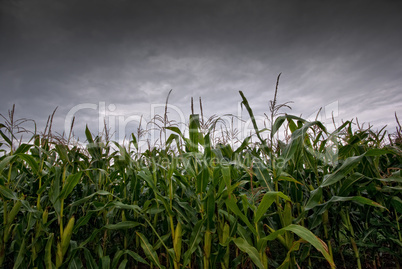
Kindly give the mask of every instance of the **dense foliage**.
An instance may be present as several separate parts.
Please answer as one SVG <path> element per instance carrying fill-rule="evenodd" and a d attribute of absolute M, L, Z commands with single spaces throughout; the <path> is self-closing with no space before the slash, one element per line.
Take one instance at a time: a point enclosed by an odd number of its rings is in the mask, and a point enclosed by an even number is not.
<path fill-rule="evenodd" d="M 52 137 L 50 132 L 40 135 L 34 134 L 30 142 L 13 147 L 15 121 L 6 121 L 0 125 L 3 146 L 10 146 L 0 158 L 0 266 L 22 268 L 295 268 L 326 268 L 333 267 L 359 268 L 400 267 L 402 253 L 401 221 L 402 209 L 401 190 L 402 174 L 401 140 L 396 139 L 385 142 L 385 131 L 374 132 L 370 129 L 354 128 L 352 121 L 345 122 L 330 134 L 320 121 L 309 122 L 296 116 L 277 115 L 278 105 L 271 101 L 271 126 L 265 130 L 259 130 L 254 120 L 254 143 L 249 136 L 236 147 L 211 139 L 211 129 L 202 128 L 204 121 L 195 114 L 190 115 L 188 136 L 183 135 L 177 127 L 165 123 L 161 130 L 169 134 L 163 148 L 156 147 L 141 151 L 138 147 L 137 138 L 133 133 L 129 145 L 123 146 L 102 136 L 94 136 L 86 129 L 88 144 L 86 148 Z M 242 92 L 243 104 L 253 120 L 253 112 Z M 285 128 L 290 136 L 280 139 L 274 134 Z"/>

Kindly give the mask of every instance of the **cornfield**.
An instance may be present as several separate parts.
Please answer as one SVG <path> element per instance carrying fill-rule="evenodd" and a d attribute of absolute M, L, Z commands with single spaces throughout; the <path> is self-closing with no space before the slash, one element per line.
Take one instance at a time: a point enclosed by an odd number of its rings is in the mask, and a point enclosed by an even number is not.
<path fill-rule="evenodd" d="M 188 136 L 162 116 L 161 133 L 168 134 L 162 147 L 150 147 L 143 151 L 138 148 L 138 135 L 132 134 L 128 145 L 121 145 L 101 135 L 94 135 L 86 128 L 87 147 L 75 146 L 67 140 L 53 137 L 50 130 L 41 135 L 34 133 L 29 141 L 15 146 L 16 130 L 21 124 L 11 117 L 0 124 L 3 151 L 0 160 L 0 267 L 9 268 L 270 268 L 400 268 L 402 253 L 401 215 L 402 166 L 401 133 L 400 124 L 395 135 L 388 138 L 384 129 L 375 132 L 368 128 L 355 128 L 353 121 L 347 121 L 330 133 L 321 121 L 308 121 L 296 116 L 277 113 L 286 104 L 278 105 L 275 97 L 270 106 L 271 125 L 265 129 L 258 129 L 253 112 L 244 94 L 240 92 L 242 103 L 252 120 L 255 132 L 234 147 L 222 140 L 217 141 L 211 134 L 213 120 L 206 129 L 204 119 L 197 114 L 189 115 Z M 286 130 L 288 139 L 278 139 L 278 130 Z"/>

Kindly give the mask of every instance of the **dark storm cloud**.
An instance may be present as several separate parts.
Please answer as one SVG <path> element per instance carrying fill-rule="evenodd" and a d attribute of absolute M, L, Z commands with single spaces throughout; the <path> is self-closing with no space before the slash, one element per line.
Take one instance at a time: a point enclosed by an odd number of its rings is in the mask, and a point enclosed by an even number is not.
<path fill-rule="evenodd" d="M 2 3 L 0 57 L 0 89 L 2 94 L 0 113 L 4 114 L 15 102 L 20 115 L 33 117 L 38 121 L 44 121 L 57 105 L 60 123 L 68 111 L 77 104 L 106 102 L 116 104 L 119 113 L 148 113 L 150 103 L 163 103 L 169 90 L 174 89 L 169 102 L 188 111 L 190 97 L 202 97 L 206 114 L 236 113 L 239 89 L 245 92 L 257 114 L 268 111 L 268 101 L 272 98 L 277 74 L 283 72 L 280 84 L 279 101 L 284 102 L 292 100 L 294 113 L 308 116 L 320 107 L 337 101 L 343 118 L 362 116 L 364 121 L 374 121 L 380 124 L 393 124 L 393 111 L 401 111 L 402 41 L 399 31 L 402 20 L 400 16 L 401 4 L 393 1 L 340 1 L 333 3 L 318 1 L 291 2 L 267 1 L 149 1 L 142 3 L 135 1 L 8 1 Z"/>

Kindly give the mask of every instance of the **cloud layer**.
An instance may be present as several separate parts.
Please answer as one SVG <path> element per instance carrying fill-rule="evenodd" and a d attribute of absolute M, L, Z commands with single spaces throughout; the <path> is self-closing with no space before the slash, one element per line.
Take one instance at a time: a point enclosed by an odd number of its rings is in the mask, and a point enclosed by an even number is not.
<path fill-rule="evenodd" d="M 322 107 L 337 102 L 339 119 L 358 117 L 360 121 L 369 122 L 380 128 L 387 123 L 393 131 L 395 111 L 400 114 L 402 105 L 402 37 L 399 32 L 402 19 L 399 15 L 402 5 L 396 1 L 340 1 L 330 4 L 319 1 L 290 2 L 268 1 L 200 1 L 147 1 L 141 4 L 135 1 L 78 1 L 8 0 L 1 3 L 0 50 L 0 113 L 4 115 L 16 103 L 17 116 L 33 118 L 42 127 L 54 107 L 58 107 L 56 129 L 63 130 L 65 116 L 74 106 L 87 103 L 98 104 L 103 102 L 116 105 L 115 115 L 149 115 L 151 104 L 164 103 L 169 90 L 173 89 L 169 102 L 179 107 L 188 115 L 191 97 L 202 97 L 205 113 L 209 115 L 231 113 L 236 114 L 240 98 L 238 91 L 244 91 L 257 115 L 267 112 L 269 100 L 272 99 L 277 75 L 282 72 L 279 94 L 279 102 L 293 101 L 293 114 L 309 116 Z M 97 124 L 97 112 L 88 109 L 78 112 L 81 131 L 85 123 Z"/>

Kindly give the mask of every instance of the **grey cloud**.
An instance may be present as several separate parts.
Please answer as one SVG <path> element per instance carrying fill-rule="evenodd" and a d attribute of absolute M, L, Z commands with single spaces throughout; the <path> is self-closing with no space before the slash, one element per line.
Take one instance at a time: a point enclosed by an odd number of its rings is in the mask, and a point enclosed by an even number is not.
<path fill-rule="evenodd" d="M 75 105 L 88 102 L 96 104 L 102 100 L 124 108 L 126 114 L 131 106 L 134 113 L 146 111 L 150 103 L 163 103 L 169 90 L 174 89 L 169 102 L 188 111 L 190 98 L 201 96 L 205 107 L 204 112 L 210 114 L 236 113 L 240 90 L 244 91 L 256 112 L 261 114 L 268 111 L 268 101 L 272 98 L 277 74 L 283 72 L 280 84 L 279 102 L 294 101 L 292 113 L 306 115 L 334 101 L 338 101 L 345 117 L 358 116 L 368 117 L 367 107 L 382 107 L 371 117 L 379 123 L 392 121 L 391 108 L 400 112 L 402 57 L 402 41 L 398 27 L 402 22 L 399 12 L 401 5 L 393 1 L 361 1 L 329 3 L 318 1 L 293 2 L 259 1 L 248 2 L 240 1 L 202 1 L 198 2 L 176 1 L 149 1 L 145 4 L 133 1 L 18 1 L 14 4 L 10 1 L 4 1 L 2 12 L 3 20 L 0 29 L 3 38 L 0 44 L 0 88 L 2 95 L 0 111 L 2 115 L 15 102 L 23 115 L 30 115 L 43 122 L 55 107 L 59 106 L 60 119 Z"/>

